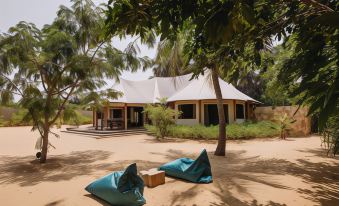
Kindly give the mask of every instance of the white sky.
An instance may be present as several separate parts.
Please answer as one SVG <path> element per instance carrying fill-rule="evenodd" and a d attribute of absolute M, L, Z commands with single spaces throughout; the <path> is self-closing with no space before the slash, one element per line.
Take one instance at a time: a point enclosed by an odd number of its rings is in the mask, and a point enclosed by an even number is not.
<path fill-rule="evenodd" d="M 48 24 L 52 22 L 56 16 L 56 13 L 60 5 L 71 6 L 70 0 L 0 0 L 0 33 L 7 32 L 10 27 L 16 24 L 20 21 L 25 21 L 34 23 L 37 27 L 42 28 L 43 24 Z M 135 73 L 126 72 L 125 71 L 121 78 L 132 80 L 142 80 L 147 79 L 153 74 L 151 70 L 145 72 L 139 71 Z M 147 46 L 139 45 L 140 49 L 141 49 L 140 56 L 147 56 L 151 58 L 155 57 L 155 49 L 148 49 Z M 128 38 L 123 40 L 115 39 L 113 41 L 113 45 L 119 49 L 123 50 L 132 39 Z M 103 3 L 107 3 L 109 0 L 94 0 L 92 1 L 98 4 Z M 113 84 L 109 81 L 109 85 Z"/>

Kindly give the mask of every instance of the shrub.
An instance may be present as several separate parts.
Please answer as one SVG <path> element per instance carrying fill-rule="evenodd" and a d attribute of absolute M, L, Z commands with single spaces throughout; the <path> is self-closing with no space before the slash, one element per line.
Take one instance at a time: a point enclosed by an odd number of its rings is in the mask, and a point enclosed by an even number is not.
<path fill-rule="evenodd" d="M 11 117 L 8 124 L 10 125 L 8 126 L 28 126 L 32 124 L 30 121 L 25 120 L 25 116 L 26 117 L 28 112 L 27 110 L 22 108 L 18 108 L 18 110 L 14 113 L 12 113 Z"/>
<path fill-rule="evenodd" d="M 164 138 L 164 137 L 169 135 L 169 131 L 170 125 L 174 125 L 175 121 L 173 117 L 180 114 L 179 112 L 167 107 L 164 102 L 166 101 L 162 99 L 160 104 L 152 105 L 147 105 L 145 108 L 144 112 L 148 114 L 148 116 L 151 120 L 153 125 L 154 125 L 154 128 L 150 127 L 147 128 L 153 128 L 150 130 L 154 132 L 152 133 L 155 134 L 157 138 Z"/>
<path fill-rule="evenodd" d="M 67 125 L 74 125 L 78 126 L 80 125 L 91 124 L 93 120 L 92 121 L 92 117 L 87 115 L 83 112 L 79 110 L 74 110 L 74 116 L 71 118 L 64 120 L 64 122 L 63 123 Z"/>
<path fill-rule="evenodd" d="M 227 125 L 227 139 L 241 139 L 260 138 L 273 137 L 279 135 L 278 124 L 268 121 L 260 121 L 262 122 L 255 123 L 247 122 L 239 124 L 235 123 L 233 124 Z M 192 139 L 218 139 L 219 131 L 218 126 L 208 126 L 208 127 L 201 125 L 190 126 L 178 125 L 171 125 L 168 130 L 168 136 L 177 138 Z M 156 128 L 151 125 L 147 125 L 146 128 L 151 134 L 156 134 Z"/>
<path fill-rule="evenodd" d="M 339 152 L 339 117 L 337 114 L 336 116 L 330 117 L 325 126 L 325 127 L 322 132 L 322 144 L 327 150 L 327 155 L 331 154 L 330 153 L 334 156 Z"/>
<path fill-rule="evenodd" d="M 0 108 L 0 127 L 13 126 L 31 126 L 33 121 L 25 120 L 25 118 L 27 115 L 28 110 L 18 107 L 4 107 Z M 76 108 L 75 108 L 73 112 L 65 115 L 70 117 L 69 118 L 65 118 L 64 121 L 57 121 L 56 124 L 57 126 L 61 126 L 61 124 L 76 125 L 90 124 L 92 121 L 92 116 L 87 112 L 85 112 Z"/>
<path fill-rule="evenodd" d="M 277 124 L 270 121 L 262 121 L 255 123 L 247 122 L 240 124 L 236 124 L 236 123 L 228 125 L 227 127 L 228 137 L 230 139 L 241 139 L 258 138 L 273 137 L 278 135 L 279 133 L 278 126 Z"/>

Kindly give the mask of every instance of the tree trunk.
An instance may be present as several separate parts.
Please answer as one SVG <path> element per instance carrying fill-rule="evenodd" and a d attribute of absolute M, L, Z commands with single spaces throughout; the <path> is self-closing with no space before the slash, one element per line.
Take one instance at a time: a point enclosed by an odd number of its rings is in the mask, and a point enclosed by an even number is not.
<path fill-rule="evenodd" d="M 215 151 L 214 155 L 219 156 L 225 156 L 226 146 L 226 125 L 224 111 L 223 103 L 223 99 L 221 90 L 219 82 L 219 78 L 217 70 L 217 67 L 216 69 L 215 66 L 211 69 L 212 75 L 212 79 L 215 92 L 217 101 L 217 105 L 219 122 L 219 137 L 217 147 Z"/>
<path fill-rule="evenodd" d="M 44 126 L 44 131 L 42 139 L 43 141 L 42 150 L 41 152 L 40 163 L 45 163 L 47 158 L 48 146 L 49 142 L 48 144 L 49 131 L 49 128 L 46 124 L 46 126 Z"/>

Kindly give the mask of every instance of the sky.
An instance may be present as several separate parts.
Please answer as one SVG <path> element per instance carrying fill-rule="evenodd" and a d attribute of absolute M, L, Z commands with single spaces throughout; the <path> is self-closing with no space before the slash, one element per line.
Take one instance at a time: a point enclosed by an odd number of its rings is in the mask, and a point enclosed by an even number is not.
<path fill-rule="evenodd" d="M 38 28 L 42 28 L 44 24 L 48 24 L 52 22 L 56 16 L 56 13 L 60 5 L 71 6 L 70 0 L 0 0 L 0 33 L 7 32 L 10 27 L 16 24 L 21 21 L 31 22 L 35 24 Z M 151 70 L 144 72 L 140 71 L 136 72 L 137 73 L 123 72 L 122 78 L 130 80 L 142 80 L 147 79 L 153 74 Z M 113 41 L 113 46 L 122 50 L 126 48 L 127 44 L 135 39 L 133 38 L 129 37 L 123 40 L 115 39 Z M 155 55 L 156 50 L 154 48 L 150 50 L 147 46 L 138 44 L 141 50 L 139 56 L 147 56 L 153 58 Z M 91 0 L 97 4 L 104 3 L 108 2 L 108 0 Z M 109 85 L 113 84 L 113 81 L 108 82 Z"/>

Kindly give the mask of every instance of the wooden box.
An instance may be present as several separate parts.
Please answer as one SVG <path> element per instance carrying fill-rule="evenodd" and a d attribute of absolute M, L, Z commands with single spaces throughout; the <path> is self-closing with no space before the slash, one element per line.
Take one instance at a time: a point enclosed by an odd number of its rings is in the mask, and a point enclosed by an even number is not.
<path fill-rule="evenodd" d="M 165 172 L 163 171 L 159 171 L 155 168 L 147 171 L 141 171 L 140 174 L 142 177 L 146 186 L 151 187 L 155 187 L 157 186 L 165 183 Z"/>

